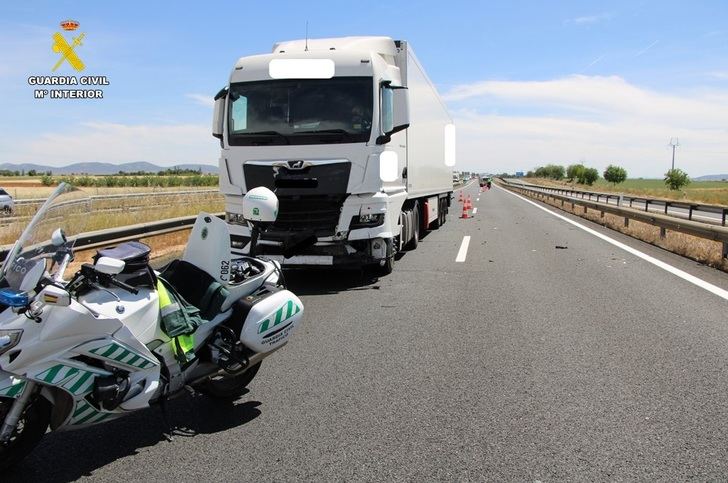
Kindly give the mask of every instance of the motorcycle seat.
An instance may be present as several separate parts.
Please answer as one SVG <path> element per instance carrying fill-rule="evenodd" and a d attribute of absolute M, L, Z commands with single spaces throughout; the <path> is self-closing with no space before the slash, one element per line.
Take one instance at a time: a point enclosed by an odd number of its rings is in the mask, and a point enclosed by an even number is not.
<path fill-rule="evenodd" d="M 174 260 L 164 268 L 160 275 L 183 298 L 185 302 L 197 308 L 204 319 L 211 320 L 221 311 L 222 306 L 229 294 L 228 290 L 205 271 L 184 260 Z"/>

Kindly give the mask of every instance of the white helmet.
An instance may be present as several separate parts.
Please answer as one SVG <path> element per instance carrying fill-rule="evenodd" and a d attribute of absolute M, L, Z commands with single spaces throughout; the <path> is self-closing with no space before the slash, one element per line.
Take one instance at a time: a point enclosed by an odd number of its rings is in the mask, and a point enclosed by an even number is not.
<path fill-rule="evenodd" d="M 276 220 L 278 213 L 279 202 L 277 196 L 269 189 L 261 186 L 249 190 L 244 197 L 243 202 L 243 215 L 246 220 L 257 222 L 272 222 Z"/>

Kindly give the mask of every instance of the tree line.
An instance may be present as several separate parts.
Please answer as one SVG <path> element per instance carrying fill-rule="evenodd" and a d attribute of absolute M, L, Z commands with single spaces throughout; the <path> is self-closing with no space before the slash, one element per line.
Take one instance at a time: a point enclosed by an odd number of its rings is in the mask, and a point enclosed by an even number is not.
<path fill-rule="evenodd" d="M 526 177 L 531 177 L 548 178 L 556 180 L 565 180 L 591 186 L 599 179 L 600 175 L 598 169 L 591 167 L 586 167 L 583 163 L 569 165 L 566 169 L 563 165 L 548 164 L 545 166 L 541 166 L 527 172 Z M 664 176 L 664 181 L 667 187 L 672 190 L 678 190 L 690 183 L 690 179 L 687 173 L 679 169 L 675 168 L 667 171 Z M 607 182 L 611 183 L 615 186 L 623 182 L 627 179 L 627 172 L 623 167 L 610 164 L 604 171 L 602 175 Z"/>
<path fill-rule="evenodd" d="M 156 175 L 135 176 L 119 175 L 97 176 L 64 176 L 56 177 L 45 175 L 41 178 L 41 183 L 46 186 L 51 186 L 61 182 L 65 182 L 74 186 L 83 187 L 182 187 L 218 186 L 218 176 L 211 174 L 195 174 L 190 176 L 168 175 L 170 176 Z"/>

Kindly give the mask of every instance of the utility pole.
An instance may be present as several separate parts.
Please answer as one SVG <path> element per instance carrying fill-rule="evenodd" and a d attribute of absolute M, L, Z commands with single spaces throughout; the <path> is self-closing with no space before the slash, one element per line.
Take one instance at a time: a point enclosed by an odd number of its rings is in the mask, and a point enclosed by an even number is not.
<path fill-rule="evenodd" d="M 679 145 L 678 138 L 676 137 L 675 139 L 671 138 L 669 145 L 672 146 L 672 167 L 671 169 L 675 170 L 675 153 L 676 149 Z"/>

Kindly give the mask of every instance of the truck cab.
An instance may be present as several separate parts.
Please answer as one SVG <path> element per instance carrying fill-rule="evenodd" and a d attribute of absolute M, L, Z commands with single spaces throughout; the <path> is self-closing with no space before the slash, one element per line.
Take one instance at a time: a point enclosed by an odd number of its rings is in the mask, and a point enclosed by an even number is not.
<path fill-rule="evenodd" d="M 401 244 L 410 241 L 414 228 L 403 228 L 402 215 L 417 186 L 423 195 L 441 192 L 419 169 L 410 170 L 413 152 L 407 131 L 410 126 L 410 100 L 406 78 L 408 51 L 406 43 L 385 37 L 348 37 L 336 39 L 300 40 L 275 44 L 272 53 L 241 58 L 235 64 L 226 87 L 214 98 L 213 135 L 220 140 L 220 190 L 225 196 L 227 220 L 231 227 L 233 249 L 245 254 L 251 231 L 242 217 L 242 198 L 249 189 L 264 186 L 275 191 L 280 203 L 278 219 L 260 236 L 259 251 L 279 260 L 285 265 L 318 265 L 387 264 Z"/>

